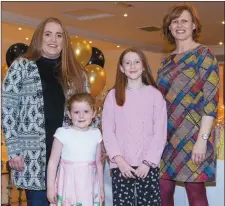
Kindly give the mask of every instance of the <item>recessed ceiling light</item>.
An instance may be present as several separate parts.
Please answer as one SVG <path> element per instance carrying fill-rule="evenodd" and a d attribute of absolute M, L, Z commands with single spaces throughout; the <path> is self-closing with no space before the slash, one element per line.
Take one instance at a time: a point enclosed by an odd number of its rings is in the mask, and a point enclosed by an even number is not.
<path fill-rule="evenodd" d="M 224 20 L 223 22 L 222 20 L 222 24 L 225 24 Z"/>
<path fill-rule="evenodd" d="M 22 30 L 21 26 L 20 28 L 19 26 L 18 30 Z"/>
<path fill-rule="evenodd" d="M 129 15 L 125 13 L 124 16 L 125 17 L 127 17 Z"/>
<path fill-rule="evenodd" d="M 90 44 L 92 44 L 92 41 L 89 41 Z"/>
<path fill-rule="evenodd" d="M 117 45 L 117 49 L 118 48 L 121 46 Z"/>
<path fill-rule="evenodd" d="M 29 40 L 29 38 L 27 37 L 24 39 Z"/>
<path fill-rule="evenodd" d="M 219 42 L 219 45 L 223 45 L 223 42 Z"/>

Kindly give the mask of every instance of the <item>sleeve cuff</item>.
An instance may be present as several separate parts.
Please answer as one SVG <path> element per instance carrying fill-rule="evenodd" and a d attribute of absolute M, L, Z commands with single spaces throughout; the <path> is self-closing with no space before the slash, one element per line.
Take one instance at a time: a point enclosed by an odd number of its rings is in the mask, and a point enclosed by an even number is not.
<path fill-rule="evenodd" d="M 116 153 L 112 154 L 114 155 L 109 155 L 109 158 L 112 163 L 116 163 L 114 159 L 116 156 L 120 156 L 123 157 L 123 155 L 119 153 L 114 154 Z"/>
<path fill-rule="evenodd" d="M 142 163 L 148 166 L 153 168 L 157 168 L 158 166 L 155 164 L 146 160 L 143 160 Z"/>
<path fill-rule="evenodd" d="M 9 161 L 10 160 L 16 157 L 22 156 L 22 153 L 20 152 L 18 152 L 14 154 L 11 154 L 7 157 L 9 157 Z"/>

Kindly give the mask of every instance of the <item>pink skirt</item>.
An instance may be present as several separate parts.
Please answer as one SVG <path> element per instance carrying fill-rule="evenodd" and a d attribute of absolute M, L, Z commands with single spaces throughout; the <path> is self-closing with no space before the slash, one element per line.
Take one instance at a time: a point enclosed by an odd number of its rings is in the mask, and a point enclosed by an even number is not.
<path fill-rule="evenodd" d="M 56 183 L 56 191 L 58 199 L 57 204 L 50 204 L 53 206 L 91 206 L 101 206 L 100 191 L 99 179 L 97 175 L 96 165 L 95 162 L 74 162 L 65 160 L 61 160 L 57 174 Z"/>

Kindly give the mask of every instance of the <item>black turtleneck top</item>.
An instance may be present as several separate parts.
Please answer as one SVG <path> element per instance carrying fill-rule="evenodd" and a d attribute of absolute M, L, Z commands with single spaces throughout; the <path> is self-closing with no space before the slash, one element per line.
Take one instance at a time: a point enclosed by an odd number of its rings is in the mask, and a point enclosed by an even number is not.
<path fill-rule="evenodd" d="M 54 59 L 50 59 L 43 57 L 40 58 L 40 59 L 36 61 L 41 79 L 43 92 L 44 106 L 45 127 L 46 133 L 46 156 L 47 164 L 50 156 L 53 140 L 53 136 L 57 128 L 62 126 L 64 114 L 64 111 L 65 99 L 63 91 L 62 86 L 59 81 L 59 71 L 60 67 L 59 64 L 60 58 Z"/>

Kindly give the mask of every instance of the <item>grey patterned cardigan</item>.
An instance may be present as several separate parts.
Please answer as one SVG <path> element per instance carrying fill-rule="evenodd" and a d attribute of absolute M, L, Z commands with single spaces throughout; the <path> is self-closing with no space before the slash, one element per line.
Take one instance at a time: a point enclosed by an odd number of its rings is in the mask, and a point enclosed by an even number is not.
<path fill-rule="evenodd" d="M 2 90 L 2 128 L 5 136 L 5 140 L 8 152 L 8 158 L 11 159 L 18 156 L 24 156 L 25 167 L 24 171 L 19 172 L 19 171 L 12 170 L 12 182 L 16 187 L 32 190 L 46 190 L 45 181 L 45 172 L 47 168 L 46 163 L 46 147 L 45 140 L 46 136 L 45 132 L 44 111 L 44 104 L 41 80 L 36 62 L 21 58 L 19 60 L 15 60 L 9 69 L 3 81 Z M 65 114 L 64 125 L 67 118 Z M 88 86 L 86 83 L 85 86 L 88 91 Z"/>

